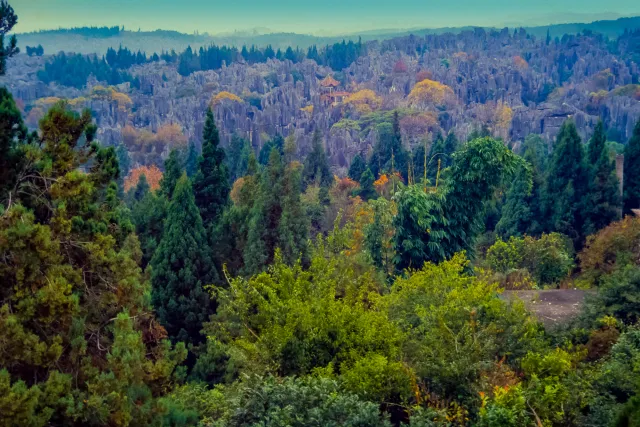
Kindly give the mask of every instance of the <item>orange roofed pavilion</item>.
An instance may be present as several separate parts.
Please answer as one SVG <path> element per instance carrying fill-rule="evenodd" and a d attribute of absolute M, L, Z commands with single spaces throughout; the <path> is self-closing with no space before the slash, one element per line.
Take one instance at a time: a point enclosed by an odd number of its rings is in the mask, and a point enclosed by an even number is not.
<path fill-rule="evenodd" d="M 327 75 L 320 83 L 321 86 L 327 88 L 335 88 L 339 86 L 340 86 L 340 82 L 334 79 L 331 75 Z"/>

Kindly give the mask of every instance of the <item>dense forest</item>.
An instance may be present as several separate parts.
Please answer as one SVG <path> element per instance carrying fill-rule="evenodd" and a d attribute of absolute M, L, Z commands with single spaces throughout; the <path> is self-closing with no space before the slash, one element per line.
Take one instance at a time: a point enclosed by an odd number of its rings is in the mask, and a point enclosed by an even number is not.
<path fill-rule="evenodd" d="M 95 55 L 72 54 L 60 52 L 47 61 L 43 70 L 38 73 L 39 79 L 46 83 L 52 82 L 81 89 L 86 85 L 87 78 L 92 75 L 99 81 L 105 81 L 111 86 L 130 81 L 133 86 L 139 88 L 139 82 L 135 81 L 126 70 L 132 66 L 161 60 L 178 64 L 178 71 L 182 76 L 187 76 L 196 71 L 217 70 L 225 64 L 229 65 L 241 60 L 251 64 L 263 63 L 271 59 L 290 60 L 296 63 L 306 58 L 315 60 L 319 64 L 329 66 L 340 72 L 365 52 L 365 46 L 360 42 L 343 42 L 319 49 L 314 45 L 305 52 L 290 47 L 285 50 L 274 50 L 270 45 L 261 50 L 254 45 L 249 48 L 245 46 L 240 50 L 234 47 L 211 45 L 207 47 L 202 47 L 196 52 L 189 46 L 182 54 L 174 51 L 155 53 L 149 57 L 143 52 L 133 52 L 120 46 L 118 50 L 110 48 L 104 57 L 99 58 Z M 28 47 L 29 54 L 43 55 L 37 48 Z"/>
<path fill-rule="evenodd" d="M 640 120 L 624 149 L 623 193 L 615 170 L 616 148 L 607 141 L 604 123 L 599 123 L 588 140 L 582 141 L 572 120 L 565 121 L 552 144 L 534 134 L 514 149 L 480 128 L 462 142 L 452 133 L 436 135 L 432 146 L 403 147 L 399 111 L 388 112 L 372 153 L 353 158 L 347 178 L 332 175 L 320 130 L 314 130 L 312 149 L 301 163 L 295 157 L 295 136 L 275 136 L 256 153 L 248 141 L 236 135 L 225 149 L 212 109 L 207 109 L 201 150 L 191 143 L 171 150 L 162 167 L 133 165 L 126 148 L 101 146 L 91 111 L 77 112 L 63 99 L 48 109 L 35 132 L 28 131 L 18 105 L 6 87 L 0 90 L 0 424 L 11 426 L 84 425 L 157 426 L 631 426 L 640 424 L 640 217 L 633 212 L 640 207 Z M 581 288 L 589 292 L 581 314 L 562 324 L 544 323 L 519 300 L 504 297 L 506 291 Z M 145 55 L 114 51 L 98 62 L 117 70 Z M 3 37 L 17 22 L 13 9 L 3 0 L 0 4 L 0 27 Z M 0 47 L 0 71 L 4 72 L 7 58 L 17 53 L 15 37 Z M 215 62 L 223 50 L 203 50 L 192 58 Z M 337 58 L 358 54 L 348 46 Z"/>

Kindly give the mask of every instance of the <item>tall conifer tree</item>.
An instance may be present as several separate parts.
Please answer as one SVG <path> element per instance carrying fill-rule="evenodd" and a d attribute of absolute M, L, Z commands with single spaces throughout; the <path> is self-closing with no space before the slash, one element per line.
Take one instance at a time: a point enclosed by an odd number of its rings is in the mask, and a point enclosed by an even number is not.
<path fill-rule="evenodd" d="M 361 155 L 357 154 L 353 159 L 350 166 L 348 173 L 349 178 L 355 181 L 359 181 L 366 168 L 366 165 Z"/>
<path fill-rule="evenodd" d="M 547 220 L 547 230 L 560 232 L 569 236 L 578 246 L 582 243 L 583 235 L 582 235 L 584 220 L 581 210 L 582 200 L 588 187 L 588 170 L 585 160 L 584 148 L 574 123 L 567 120 L 562 126 L 557 137 L 550 166 L 544 195 L 545 213 Z"/>
<path fill-rule="evenodd" d="M 207 292 L 202 287 L 217 279 L 217 274 L 213 265 L 206 234 L 194 197 L 189 179 L 184 173 L 177 183 L 174 194 L 169 206 L 162 239 L 151 261 L 152 268 L 152 302 L 160 320 L 173 340 L 199 343 L 204 339 L 200 334 L 202 323 L 207 320 L 210 313 L 210 303 Z"/>
<path fill-rule="evenodd" d="M 333 181 L 333 177 L 329 168 L 328 160 L 322 144 L 322 135 L 318 128 L 314 132 L 312 146 L 312 150 L 306 158 L 304 164 L 303 179 L 305 186 L 318 182 L 322 187 L 330 187 Z"/>
<path fill-rule="evenodd" d="M 592 234 L 605 227 L 618 218 L 621 198 L 618 187 L 618 181 L 615 175 L 614 163 L 610 158 L 609 152 L 606 146 L 606 137 L 602 120 L 597 125 L 588 147 L 589 175 L 588 191 L 583 200 L 583 211 L 585 219 L 583 234 L 586 236 Z"/>
<path fill-rule="evenodd" d="M 199 159 L 198 171 L 194 178 L 194 188 L 195 200 L 200 212 L 205 228 L 209 228 L 215 224 L 227 204 L 230 190 L 227 165 L 224 161 L 225 157 L 224 151 L 220 146 L 220 138 L 211 109 L 208 109 L 203 134 L 203 145 L 202 154 Z"/>
<path fill-rule="evenodd" d="M 625 214 L 630 214 L 632 209 L 640 209 L 640 121 L 639 119 L 634 128 L 633 134 L 631 138 L 628 142 L 625 148 L 624 173 L 624 208 Z"/>
<path fill-rule="evenodd" d="M 172 198 L 175 187 L 183 172 L 182 159 L 179 150 L 173 149 L 164 163 L 165 170 L 160 183 L 162 194 L 169 200 Z"/>

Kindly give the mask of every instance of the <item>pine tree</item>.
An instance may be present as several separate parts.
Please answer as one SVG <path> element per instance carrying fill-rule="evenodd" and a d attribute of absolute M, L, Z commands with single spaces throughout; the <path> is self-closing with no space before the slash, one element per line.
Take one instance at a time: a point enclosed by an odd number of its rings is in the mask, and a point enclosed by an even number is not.
<path fill-rule="evenodd" d="M 21 114 L 8 90 L 4 86 L 0 90 L 0 204 L 4 204 L 5 198 L 8 198 L 8 193 L 13 190 L 13 180 L 23 160 L 24 156 L 20 154 L 20 144 L 25 142 L 28 134 L 27 129 L 23 122 Z"/>
<path fill-rule="evenodd" d="M 447 160 L 447 154 L 444 140 L 442 134 L 438 133 L 431 145 L 427 158 L 427 177 L 431 185 L 435 186 L 438 170 L 438 160 L 440 160 L 440 166 L 441 170 L 445 167 L 445 163 Z"/>
<path fill-rule="evenodd" d="M 596 232 L 605 227 L 618 218 L 621 202 L 614 164 L 610 157 L 606 144 L 606 137 L 602 120 L 597 125 L 589 144 L 588 150 L 589 172 L 588 192 L 583 199 L 582 206 L 583 215 L 585 219 L 583 234 L 587 236 Z"/>
<path fill-rule="evenodd" d="M 287 261 L 293 262 L 300 256 L 305 256 L 308 225 L 306 216 L 300 200 L 300 172 L 295 164 L 285 167 L 277 150 L 272 150 L 268 165 L 261 174 L 259 192 L 251 213 L 247 241 L 244 252 L 244 274 L 253 274 L 261 271 L 273 261 L 276 249 L 280 248 Z"/>
<path fill-rule="evenodd" d="M 198 153 L 194 143 L 190 141 L 185 162 L 185 170 L 188 177 L 193 178 L 197 172 L 198 168 Z"/>
<path fill-rule="evenodd" d="M 129 173 L 131 168 L 131 160 L 127 148 L 122 144 L 117 144 L 116 152 L 120 169 L 120 176 L 123 180 Z"/>
<path fill-rule="evenodd" d="M 406 174 L 409 158 L 408 154 L 402 145 L 402 139 L 400 127 L 399 113 L 395 111 L 393 117 L 393 121 L 390 127 L 388 123 L 378 127 L 379 135 L 374 151 L 368 165 L 375 177 L 385 173 L 391 174 L 396 172 Z"/>
<path fill-rule="evenodd" d="M 225 157 L 224 151 L 220 146 L 220 138 L 211 109 L 208 109 L 203 134 L 203 147 L 202 154 L 199 159 L 198 171 L 194 178 L 194 191 L 196 203 L 200 211 L 203 223 L 207 229 L 213 227 L 227 205 L 230 190 L 227 167 L 224 161 Z"/>
<path fill-rule="evenodd" d="M 250 155 L 253 154 L 249 141 L 236 135 L 234 135 L 226 152 L 225 160 L 228 166 L 230 182 L 234 182 L 239 178 L 245 175 L 248 169 L 248 163 Z"/>
<path fill-rule="evenodd" d="M 500 219 L 496 226 L 496 231 L 504 240 L 511 236 L 520 236 L 526 233 L 532 219 L 532 213 L 529 204 L 529 200 L 532 188 L 532 181 L 531 172 L 529 168 L 523 166 L 519 168 L 507 193 L 505 202 L 502 208 L 502 214 Z"/>
<path fill-rule="evenodd" d="M 349 178 L 355 181 L 359 181 L 363 174 L 366 169 L 366 165 L 361 155 L 357 154 L 353 159 L 350 166 L 348 173 Z"/>
<path fill-rule="evenodd" d="M 11 32 L 12 28 L 17 24 L 18 19 L 14 12 L 13 8 L 8 3 L 6 0 L 2 0 L 0 3 L 0 76 L 5 75 L 6 71 L 6 60 L 19 52 L 17 45 L 17 40 L 15 35 L 12 35 L 7 46 L 4 45 L 4 40 L 7 33 Z"/>
<path fill-rule="evenodd" d="M 168 158 L 164 163 L 165 170 L 160 183 L 160 187 L 163 195 L 169 200 L 171 200 L 176 185 L 183 172 L 182 162 L 182 158 L 178 150 L 174 149 L 170 153 Z"/>
<path fill-rule="evenodd" d="M 597 124 L 592 137 L 589 143 L 588 150 L 588 161 L 590 166 L 595 166 L 599 161 L 601 157 L 602 153 L 605 149 L 606 143 L 606 136 L 602 119 Z"/>
<path fill-rule="evenodd" d="M 4 393 L 0 393 L 0 425 L 73 425 L 79 423 L 93 425 L 154 425 L 160 423 L 161 407 L 155 397 L 171 386 L 176 367 L 186 356 L 184 345 L 180 344 L 174 349 L 163 338 L 165 331 L 155 323 L 148 299 L 149 287 L 138 265 L 140 249 L 132 227 L 117 196 L 116 180 L 119 174 L 115 150 L 102 148 L 92 140 L 95 131 L 89 111 L 80 115 L 67 109 L 64 103 L 53 105 L 41 122 L 40 143 L 29 146 L 30 162 L 25 162 L 11 179 L 17 189 L 10 206 L 0 216 L 0 258 L 7 261 L 0 264 L 2 282 L 0 316 L 0 341 L 5 351 L 0 352 L 0 382 Z"/>
<path fill-rule="evenodd" d="M 373 174 L 369 168 L 367 168 L 360 178 L 360 189 L 359 196 L 364 200 L 368 200 L 377 199 L 378 195 L 375 189 L 374 184 L 375 180 Z"/>
<path fill-rule="evenodd" d="M 625 214 L 631 214 L 631 209 L 640 209 L 640 121 L 639 119 L 634 128 L 633 134 L 625 148 L 624 171 L 624 210 Z"/>
<path fill-rule="evenodd" d="M 583 237 L 582 233 L 584 221 L 580 211 L 581 204 L 588 187 L 588 171 L 585 161 L 585 156 L 583 147 L 575 125 L 572 121 L 566 121 L 562 126 L 557 138 L 553 153 L 544 194 L 545 214 L 547 221 L 547 231 L 558 232 L 568 235 L 578 247 L 582 243 Z"/>
<path fill-rule="evenodd" d="M 196 205 L 190 182 L 185 173 L 177 182 L 173 197 L 169 205 L 162 239 L 151 261 L 152 271 L 152 301 L 159 319 L 168 332 L 172 340 L 199 343 L 203 341 L 200 331 L 203 323 L 211 313 L 211 306 L 208 295 L 203 286 L 218 279 L 216 271 L 212 264 L 212 258 L 202 220 Z"/>
<path fill-rule="evenodd" d="M 281 156 L 284 154 L 284 140 L 281 135 L 276 135 L 274 138 L 266 142 L 261 149 L 258 156 L 258 160 L 259 164 L 263 165 L 267 165 L 269 161 L 271 152 L 275 148 Z"/>
<path fill-rule="evenodd" d="M 304 165 L 303 180 L 305 187 L 313 183 L 319 183 L 321 187 L 330 187 L 333 182 L 333 176 L 330 171 L 328 161 L 322 143 L 322 135 L 318 129 L 316 129 L 313 136 L 312 149 L 311 153 L 306 157 Z"/>

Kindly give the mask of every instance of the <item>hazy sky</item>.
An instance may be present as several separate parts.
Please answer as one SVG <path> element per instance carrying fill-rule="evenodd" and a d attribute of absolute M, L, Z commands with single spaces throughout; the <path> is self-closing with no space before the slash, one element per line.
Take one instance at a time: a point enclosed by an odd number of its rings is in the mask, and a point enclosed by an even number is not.
<path fill-rule="evenodd" d="M 107 26 L 123 25 L 127 28 L 136 30 L 171 29 L 189 33 L 195 31 L 217 33 L 261 27 L 277 31 L 320 34 L 344 33 L 383 28 L 403 28 L 477 25 L 481 26 L 534 25 L 567 22 L 584 22 L 600 19 L 614 19 L 620 16 L 640 15 L 640 2 L 635 0 L 383 0 L 89 0 L 9 0 L 20 18 L 15 30 L 19 32 L 73 26 Z"/>

